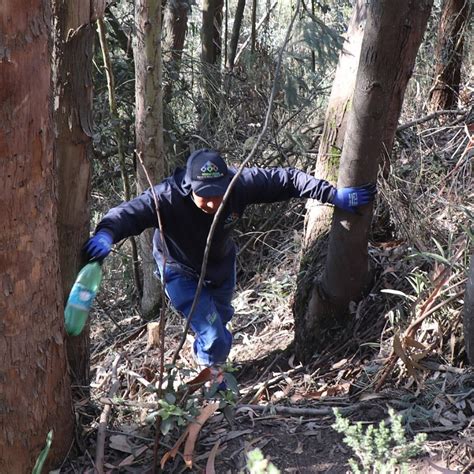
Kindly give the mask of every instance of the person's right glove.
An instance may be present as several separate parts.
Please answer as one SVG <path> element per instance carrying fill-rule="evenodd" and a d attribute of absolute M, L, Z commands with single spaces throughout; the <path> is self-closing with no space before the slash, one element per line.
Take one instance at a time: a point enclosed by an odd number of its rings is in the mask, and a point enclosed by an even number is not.
<path fill-rule="evenodd" d="M 375 183 L 356 187 L 346 187 L 337 189 L 332 199 L 332 204 L 337 207 L 351 213 L 355 213 L 357 211 L 357 207 L 367 204 L 373 200 L 377 191 Z"/>
<path fill-rule="evenodd" d="M 112 236 L 108 232 L 104 231 L 99 231 L 87 241 L 83 248 L 85 258 L 89 261 L 95 261 L 102 262 L 110 253 L 113 241 Z"/>

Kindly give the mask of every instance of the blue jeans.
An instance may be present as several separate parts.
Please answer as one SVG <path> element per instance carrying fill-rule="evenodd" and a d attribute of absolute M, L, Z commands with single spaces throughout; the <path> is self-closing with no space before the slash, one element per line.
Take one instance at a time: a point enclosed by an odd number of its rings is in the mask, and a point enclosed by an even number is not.
<path fill-rule="evenodd" d="M 232 335 L 226 326 L 234 314 L 234 309 L 231 304 L 236 282 L 235 269 L 230 276 L 218 287 L 207 285 L 203 285 L 200 296 L 192 316 L 190 325 L 195 334 L 194 351 L 198 364 L 209 366 L 224 363 L 229 355 L 232 343 Z M 190 276 L 184 275 L 167 265 L 165 275 L 166 281 L 165 290 L 173 307 L 187 318 L 189 315 L 196 291 L 198 281 Z M 162 268 L 159 268 L 163 281 Z"/>

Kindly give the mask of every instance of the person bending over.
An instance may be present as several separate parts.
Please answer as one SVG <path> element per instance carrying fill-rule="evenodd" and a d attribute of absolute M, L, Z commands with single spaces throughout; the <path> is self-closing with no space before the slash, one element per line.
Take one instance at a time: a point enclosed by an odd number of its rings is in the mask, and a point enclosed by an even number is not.
<path fill-rule="evenodd" d="M 202 148 L 190 154 L 185 168 L 177 168 L 172 175 L 134 199 L 109 210 L 97 226 L 95 233 L 84 246 L 86 259 L 101 261 L 110 253 L 112 245 L 125 238 L 139 234 L 149 228 L 154 228 L 153 253 L 161 279 L 165 281 L 166 293 L 175 309 L 185 317 L 189 315 L 197 287 L 207 238 L 214 216 L 223 200 L 224 193 L 237 170 L 228 166 L 217 151 Z M 371 202 L 376 192 L 375 183 L 358 187 L 337 189 L 326 181 L 318 179 L 294 168 L 271 168 L 245 167 L 232 189 L 212 239 L 203 286 L 190 325 L 195 335 L 193 349 L 198 365 L 217 368 L 226 362 L 232 343 L 232 335 L 226 326 L 234 314 L 231 302 L 236 282 L 236 246 L 231 237 L 231 230 L 250 204 L 284 201 L 293 198 L 309 198 L 330 204 L 349 212 L 355 212 L 357 207 Z M 161 242 L 154 194 L 157 198 L 165 242 Z M 166 251 L 166 266 L 164 257 Z"/>

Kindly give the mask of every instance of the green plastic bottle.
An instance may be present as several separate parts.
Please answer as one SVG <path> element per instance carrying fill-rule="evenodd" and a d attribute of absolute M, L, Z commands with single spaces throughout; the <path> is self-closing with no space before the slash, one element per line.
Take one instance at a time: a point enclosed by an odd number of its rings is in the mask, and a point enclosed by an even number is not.
<path fill-rule="evenodd" d="M 65 310 L 65 322 L 66 332 L 72 336 L 76 336 L 81 333 L 86 323 L 88 315 L 100 285 L 102 277 L 102 266 L 97 262 L 91 262 L 84 266 L 79 273 L 69 295 Z"/>

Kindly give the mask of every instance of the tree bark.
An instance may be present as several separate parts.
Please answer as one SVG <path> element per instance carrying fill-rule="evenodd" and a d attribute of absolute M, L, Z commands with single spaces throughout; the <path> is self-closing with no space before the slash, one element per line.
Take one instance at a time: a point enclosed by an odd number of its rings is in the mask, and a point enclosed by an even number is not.
<path fill-rule="evenodd" d="M 221 47 L 222 45 L 221 32 L 223 17 L 223 0 L 204 0 L 202 5 L 203 15 L 201 34 L 202 47 L 201 58 L 202 62 L 203 98 L 204 103 L 202 109 L 201 116 L 202 128 L 210 128 L 217 115 L 219 99 L 219 94 L 221 82 Z"/>
<path fill-rule="evenodd" d="M 240 35 L 241 26 L 245 8 L 246 0 L 238 0 L 238 3 L 236 9 L 232 31 L 232 34 L 229 47 L 229 52 L 228 56 L 227 65 L 226 65 L 229 70 L 233 69 L 238 46 L 238 42 Z"/>
<path fill-rule="evenodd" d="M 464 300 L 463 315 L 463 322 L 465 346 L 468 359 L 471 365 L 474 365 L 474 253 L 470 259 L 470 265 Z"/>
<path fill-rule="evenodd" d="M 435 76 L 434 84 L 430 92 L 430 111 L 456 109 L 461 79 L 461 67 L 463 54 L 464 38 L 466 31 L 470 10 L 470 2 L 467 0 L 444 0 L 443 4 L 441 17 L 438 30 L 438 36 L 437 45 L 435 51 Z"/>
<path fill-rule="evenodd" d="M 364 32 L 367 15 L 367 4 L 365 0 L 358 0 L 354 6 L 352 17 L 347 30 L 346 39 L 341 51 L 328 105 L 318 155 L 314 176 L 336 184 L 349 114 L 351 107 Z M 303 257 L 301 261 L 293 309 L 295 320 L 295 336 L 297 347 L 301 348 L 301 357 L 307 359 L 306 352 L 311 353 L 311 342 L 314 332 L 319 332 L 319 326 L 318 315 L 308 314 L 309 304 L 317 275 L 322 273 L 327 254 L 328 238 L 333 216 L 333 207 L 324 205 L 314 200 L 308 200 L 306 205 L 305 228 L 303 244 Z"/>
<path fill-rule="evenodd" d="M 423 1 L 407 0 L 394 3 L 387 0 L 378 0 L 370 3 L 358 69 L 354 94 L 343 145 L 337 187 L 354 186 L 375 182 L 390 115 L 388 111 L 396 101 L 392 100 L 393 94 L 403 94 L 407 79 L 404 74 L 406 61 L 416 56 L 422 36 L 416 29 L 423 23 L 420 18 L 427 19 L 432 5 L 432 0 Z M 327 259 L 322 279 L 314 284 L 311 290 L 304 316 L 299 318 L 299 327 L 297 331 L 296 350 L 300 359 L 307 360 L 316 349 L 320 348 L 325 339 L 325 330 L 338 324 L 346 325 L 349 303 L 361 299 L 368 283 L 368 266 L 367 245 L 372 213 L 372 205 L 361 209 L 361 215 L 350 215 L 340 209 L 335 210 L 330 233 Z"/>
<path fill-rule="evenodd" d="M 178 79 L 180 74 L 183 50 L 184 45 L 187 32 L 188 17 L 191 7 L 188 0 L 168 0 L 164 13 L 163 34 L 163 61 L 165 69 L 168 71 L 168 80 L 164 83 L 163 98 L 163 133 L 165 152 L 167 158 L 168 168 L 170 168 L 170 164 L 176 164 L 173 158 L 182 146 L 174 141 L 170 132 L 173 128 L 173 115 L 170 104 L 173 94 L 173 86 Z"/>
<path fill-rule="evenodd" d="M 136 150 L 144 165 L 153 184 L 157 183 L 163 178 L 164 164 L 162 104 L 163 100 L 162 78 L 161 27 L 161 0 L 137 0 L 135 4 L 135 11 L 136 35 L 134 47 L 136 92 Z M 139 244 L 141 252 L 143 275 L 143 295 L 141 303 L 142 317 L 147 320 L 158 316 L 158 311 L 160 304 L 160 290 L 159 281 L 155 276 L 156 266 L 152 253 L 152 230 L 146 230 L 139 238 Z M 138 193 L 150 187 L 148 180 L 141 164 L 139 162 L 137 172 Z"/>
<path fill-rule="evenodd" d="M 256 44 L 256 40 L 257 26 L 256 28 L 257 20 L 257 0 L 252 0 L 252 4 L 251 25 L 251 53 L 254 54 L 255 52 Z"/>
<path fill-rule="evenodd" d="M 64 459 L 73 441 L 73 418 L 69 378 L 67 372 L 63 305 L 59 267 L 57 220 L 57 187 L 53 148 L 50 48 L 51 19 L 50 2 L 44 0 L 8 1 L 2 4 L 3 23 L 0 40 L 2 47 L 2 74 L 0 78 L 0 175 L 3 179 L 0 195 L 0 217 L 3 227 L 0 237 L 0 284 L 2 296 L 0 300 L 0 449 L 0 473 L 23 473 L 31 471 L 40 452 L 45 445 L 47 433 L 53 428 L 54 439 L 47 463 L 46 470 Z"/>
<path fill-rule="evenodd" d="M 60 261 L 63 294 L 65 301 L 82 265 L 80 250 L 89 235 L 90 209 L 90 183 L 92 152 L 92 95 L 93 91 L 92 76 L 92 60 L 95 32 L 90 23 L 92 13 L 88 2 L 57 0 L 53 4 L 55 21 L 53 61 L 55 104 L 54 116 L 56 137 L 55 154 L 58 172 L 58 226 Z M 89 323 L 80 336 L 68 338 L 68 358 L 74 384 L 89 387 Z"/>

